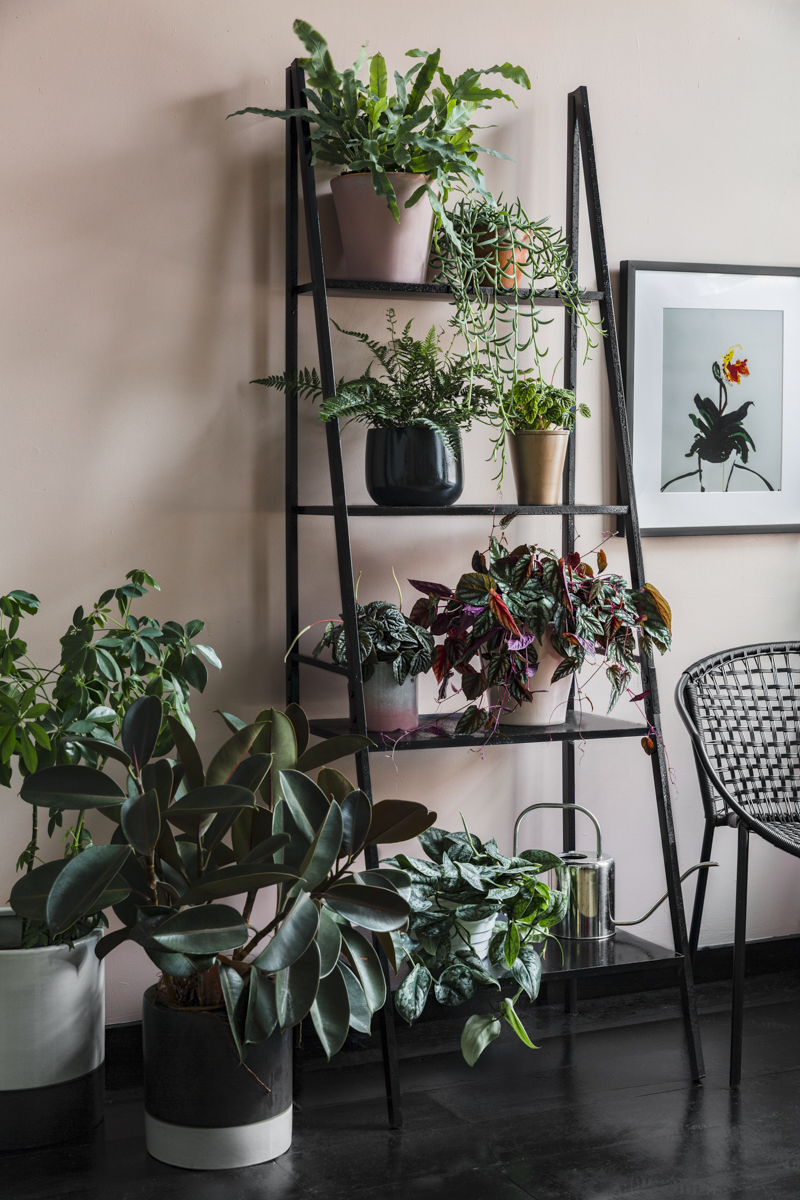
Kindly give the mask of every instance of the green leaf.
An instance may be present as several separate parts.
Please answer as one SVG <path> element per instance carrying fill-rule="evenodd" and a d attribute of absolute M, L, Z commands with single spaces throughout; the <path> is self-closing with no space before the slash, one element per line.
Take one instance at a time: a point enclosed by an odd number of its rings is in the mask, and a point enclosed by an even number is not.
<path fill-rule="evenodd" d="M 123 928 L 106 934 L 100 939 L 95 948 L 95 953 L 98 959 L 102 960 L 114 949 L 130 938 L 130 929 L 123 926 Z"/>
<path fill-rule="evenodd" d="M 484 1049 L 499 1036 L 501 1029 L 501 1019 L 494 1014 L 482 1015 L 475 1014 L 468 1018 L 461 1036 L 461 1048 L 463 1056 L 469 1066 L 474 1066 Z"/>
<path fill-rule="evenodd" d="M 264 867 L 257 864 L 234 864 L 205 872 L 180 898 L 179 904 L 204 904 L 209 901 L 242 894 L 272 885 L 298 880 L 296 873 L 282 866 L 271 865 Z"/>
<path fill-rule="evenodd" d="M 411 878 L 405 871 L 384 867 L 383 868 L 358 872 L 358 878 L 364 883 L 372 886 L 388 888 L 395 891 L 408 901 L 411 896 Z"/>
<path fill-rule="evenodd" d="M 320 976 L 325 977 L 331 972 L 339 959 L 342 943 L 341 926 L 335 919 L 330 911 L 324 905 L 320 912 L 319 927 L 316 934 L 316 939 L 320 955 Z"/>
<path fill-rule="evenodd" d="M 428 811 L 425 805 L 416 802 L 391 799 L 373 804 L 371 822 L 367 838 L 367 844 L 381 844 L 402 842 L 418 836 L 435 823 L 438 814 Z"/>
<path fill-rule="evenodd" d="M 247 723 L 234 715 L 218 709 L 216 711 L 221 717 L 231 732 L 235 733 L 244 728 Z"/>
<path fill-rule="evenodd" d="M 447 967 L 442 972 L 435 984 L 435 995 L 439 1003 L 443 1005 L 456 1006 L 471 998 L 477 985 L 476 981 L 466 964 L 459 961 Z"/>
<path fill-rule="evenodd" d="M 64 741 L 66 745 L 76 744 L 91 750 L 104 757 L 111 758 L 127 767 L 131 766 L 131 759 L 122 749 L 114 744 L 93 737 L 65 737 Z"/>
<path fill-rule="evenodd" d="M 359 980 L 365 996 L 366 1002 L 371 1012 L 375 1012 L 382 1007 L 386 999 L 386 981 L 378 956 L 374 948 L 362 934 L 347 925 L 342 925 L 340 929 L 344 950 Z"/>
<path fill-rule="evenodd" d="M 202 833 L 208 828 L 214 815 L 222 810 L 255 808 L 255 798 L 253 793 L 244 788 L 229 784 L 199 787 L 187 793 L 167 809 L 164 815 L 167 821 L 185 831 L 196 835 L 198 830 Z"/>
<path fill-rule="evenodd" d="M 542 966 L 540 956 L 532 946 L 524 945 L 520 947 L 518 955 L 511 969 L 512 976 L 524 990 L 531 1001 L 535 1000 L 538 995 L 541 982 Z"/>
<path fill-rule="evenodd" d="M 253 962 L 260 971 L 275 972 L 290 966 L 301 958 L 314 939 L 319 925 L 319 911 L 317 906 L 307 893 L 301 893 L 288 914 L 278 928 L 271 941 Z"/>
<path fill-rule="evenodd" d="M 280 771 L 281 790 L 284 801 L 289 807 L 298 827 L 309 842 L 313 840 L 317 831 L 321 828 L 329 812 L 330 803 L 325 795 L 313 780 L 298 770 Z"/>
<path fill-rule="evenodd" d="M 163 717 L 163 705 L 158 697 L 145 695 L 134 701 L 128 709 L 123 720 L 120 736 L 123 748 L 135 765 L 137 772 L 150 760 L 161 728 Z"/>
<path fill-rule="evenodd" d="M 230 738 L 217 752 L 209 764 L 206 773 L 206 785 L 218 785 L 226 783 L 251 749 L 262 728 L 261 724 L 252 724 L 245 727 Z"/>
<path fill-rule="evenodd" d="M 370 89 L 374 95 L 380 98 L 385 97 L 387 93 L 387 85 L 388 79 L 386 65 L 384 57 L 379 53 L 373 56 L 370 61 Z"/>
<path fill-rule="evenodd" d="M 251 850 L 238 859 L 240 866 L 252 863 L 260 863 L 272 860 L 274 856 L 281 848 L 289 843 L 291 839 L 288 833 L 273 834 L 260 842 Z"/>
<path fill-rule="evenodd" d="M 157 794 L 161 813 L 169 805 L 174 781 L 172 769 L 168 760 L 164 759 L 159 759 L 146 765 L 141 774 L 142 787 L 147 791 L 153 788 Z"/>
<path fill-rule="evenodd" d="M 503 945 L 503 952 L 506 965 L 510 968 L 513 966 L 519 953 L 520 945 L 520 941 L 519 932 L 515 923 L 512 922 L 509 926 Z"/>
<path fill-rule="evenodd" d="M 272 761 L 272 755 L 259 753 L 250 755 L 242 760 L 233 772 L 228 781 L 229 783 L 244 787 L 253 792 L 257 792 L 262 785 L 265 778 L 271 767 Z"/>
<path fill-rule="evenodd" d="M 47 901 L 46 918 L 52 933 L 56 934 L 68 929 L 87 914 L 96 911 L 97 902 L 117 875 L 131 851 L 129 846 L 110 845 L 106 846 L 90 846 L 72 859 L 56 878 Z"/>
<path fill-rule="evenodd" d="M 360 735 L 341 735 L 330 738 L 311 747 L 304 751 L 297 761 L 297 770 L 302 771 L 310 771 L 326 765 L 343 757 L 352 755 L 375 744 L 371 740 Z"/>
<path fill-rule="evenodd" d="M 344 799 L 341 804 L 343 824 L 343 833 L 341 847 L 341 856 L 346 857 L 353 857 L 360 851 L 366 840 L 372 819 L 372 805 L 366 793 L 359 789 L 350 792 Z"/>
<path fill-rule="evenodd" d="M 354 791 L 352 783 L 340 772 L 334 768 L 326 767 L 319 771 L 316 782 L 329 800 L 336 800 L 341 806 L 346 796 Z"/>
<path fill-rule="evenodd" d="M 533 849 L 522 851 L 519 856 L 538 868 L 536 875 L 563 865 L 563 859 L 550 851 Z"/>
<path fill-rule="evenodd" d="M 486 605 L 490 593 L 496 592 L 495 584 L 488 574 L 477 572 L 470 572 L 462 575 L 456 588 L 456 598 L 462 603 L 481 606 Z"/>
<path fill-rule="evenodd" d="M 190 789 L 195 789 L 203 786 L 205 779 L 202 762 L 194 741 L 182 723 L 176 718 L 170 715 L 167 719 L 180 760 L 184 768 L 186 780 Z"/>
<path fill-rule="evenodd" d="M 10 905 L 17 915 L 31 920 L 46 921 L 46 910 L 47 900 L 54 883 L 69 861 L 64 858 L 40 865 L 18 879 L 11 890 Z"/>
<path fill-rule="evenodd" d="M 403 927 L 411 911 L 408 903 L 395 893 L 385 889 L 349 883 L 342 883 L 335 885 L 327 890 L 324 896 L 325 903 L 335 912 L 353 922 L 371 930 L 386 931 Z"/>
<path fill-rule="evenodd" d="M 275 709 L 268 709 L 259 713 L 255 722 L 264 725 L 252 749 L 254 753 L 273 753 L 273 771 L 293 770 L 297 765 L 297 742 L 293 725 L 288 715 Z"/>
<path fill-rule="evenodd" d="M 182 668 L 182 674 L 186 681 L 197 690 L 202 693 L 206 686 L 208 679 L 208 674 L 207 669 L 201 658 L 197 655 L 193 653 L 188 653 L 183 661 Z"/>
<path fill-rule="evenodd" d="M 395 1007 L 402 1017 L 410 1024 L 419 1017 L 424 1009 L 433 981 L 431 973 L 424 965 L 417 963 L 394 994 L 395 1000 Z"/>
<path fill-rule="evenodd" d="M 182 954 L 168 952 L 145 946 L 145 952 L 163 974 L 176 978 L 186 978 L 192 975 L 195 970 L 193 963 Z"/>
<path fill-rule="evenodd" d="M 77 810 L 118 804 L 125 799 L 125 794 L 113 780 L 98 770 L 81 765 L 60 765 L 42 769 L 24 780 L 20 792 L 20 798 L 33 805 L 64 810 Z"/>
<path fill-rule="evenodd" d="M 153 935 L 153 940 L 164 949 L 190 955 L 221 953 L 237 948 L 245 943 L 248 937 L 248 927 L 240 914 L 230 906 L 210 904 L 181 910 L 164 922 Z M 76 862 L 89 851 L 85 851 Z"/>
<path fill-rule="evenodd" d="M 342 973 L 337 967 L 329 974 L 320 980 L 315 1000 L 311 1008 L 311 1017 L 316 1031 L 326 1053 L 328 1060 L 342 1048 L 347 1037 L 350 1024 L 350 1012 L 349 991 Z"/>
<path fill-rule="evenodd" d="M 295 733 L 296 745 L 296 752 L 299 756 L 304 752 L 308 744 L 310 733 L 308 718 L 303 709 L 297 704 L 292 703 L 287 706 L 284 714 L 291 722 Z"/>
<path fill-rule="evenodd" d="M 278 1023 L 277 1005 L 274 980 L 254 968 L 250 974 L 249 995 L 245 1031 L 245 1040 L 249 1043 L 260 1043 L 272 1035 Z"/>
<path fill-rule="evenodd" d="M 257 848 L 273 834 L 274 817 L 266 808 L 258 806 L 243 810 L 236 817 L 231 828 L 231 841 L 235 858 L 242 863 L 249 853 Z M 260 861 L 255 858 L 248 861 Z M 276 827 L 275 834 L 279 833 Z"/>
<path fill-rule="evenodd" d="M 511 999 L 506 999 L 501 1001 L 500 1008 L 501 1015 L 524 1044 L 530 1048 L 535 1049 L 539 1049 L 531 1041 L 516 1013 Z"/>
<path fill-rule="evenodd" d="M 363 990 L 358 980 L 349 967 L 344 962 L 339 962 L 338 967 L 347 988 L 350 1008 L 350 1027 L 368 1035 L 371 1035 L 371 1012 L 366 1002 Z"/>
<path fill-rule="evenodd" d="M 143 855 L 150 855 L 157 844 L 161 827 L 161 815 L 158 794 L 154 788 L 139 796 L 128 798 L 122 806 L 120 821 L 125 837 L 136 852 Z"/>
<path fill-rule="evenodd" d="M 312 941 L 304 953 L 297 961 L 278 972 L 276 976 L 276 997 L 280 1028 L 285 1029 L 298 1025 L 309 1012 L 316 996 L 320 978 L 320 965 L 319 952 L 315 941 Z"/>
<path fill-rule="evenodd" d="M 197 650 L 213 665 L 219 669 L 222 669 L 222 664 L 219 658 L 213 649 L 209 646 L 197 643 L 195 646 L 195 650 Z"/>
<path fill-rule="evenodd" d="M 302 879 L 301 886 L 307 891 L 312 891 L 324 881 L 332 869 L 340 853 L 342 840 L 342 813 L 337 803 L 332 800 L 324 821 L 317 833 L 303 861 L 298 869 Z"/>
<path fill-rule="evenodd" d="M 229 1023 L 240 1061 L 244 1060 L 246 1052 L 246 1028 L 249 994 L 241 974 L 235 969 L 221 962 L 218 967 L 219 977 Z"/>

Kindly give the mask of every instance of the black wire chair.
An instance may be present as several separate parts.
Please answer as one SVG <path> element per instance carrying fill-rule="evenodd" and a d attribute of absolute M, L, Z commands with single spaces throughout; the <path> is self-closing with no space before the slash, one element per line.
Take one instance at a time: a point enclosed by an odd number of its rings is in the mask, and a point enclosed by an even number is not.
<path fill-rule="evenodd" d="M 741 1074 L 749 837 L 751 831 L 780 849 L 800 858 L 800 641 L 747 646 L 725 651 L 696 662 L 683 673 L 676 688 L 676 704 L 692 740 L 706 820 L 701 859 L 710 860 L 715 829 L 724 824 L 738 829 L 730 1078 L 731 1087 L 739 1086 Z M 689 940 L 690 954 L 697 951 L 709 868 L 699 870 Z"/>

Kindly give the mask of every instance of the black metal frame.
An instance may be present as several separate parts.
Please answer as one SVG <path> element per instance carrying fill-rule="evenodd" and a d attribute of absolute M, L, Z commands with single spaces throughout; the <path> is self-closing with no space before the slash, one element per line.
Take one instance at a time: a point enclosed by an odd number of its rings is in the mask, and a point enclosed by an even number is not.
<path fill-rule="evenodd" d="M 790 277 L 800 277 L 800 267 L 769 267 L 734 265 L 676 263 L 638 260 L 623 260 L 620 265 L 620 342 L 624 367 L 624 383 L 628 412 L 628 425 L 631 436 L 635 417 L 635 385 L 634 370 L 636 279 L 639 272 L 667 272 L 701 274 L 725 274 Z M 641 530 L 641 537 L 700 536 L 745 534 L 800 533 L 800 524 L 785 523 L 769 525 L 750 524 L 746 525 L 646 528 Z"/>
<path fill-rule="evenodd" d="M 579 976 L 673 965 L 680 985 L 691 1076 L 697 1082 L 704 1071 L 677 858 L 655 671 L 650 660 L 640 657 L 646 720 L 631 722 L 575 712 L 572 696 L 565 722 L 545 729 L 506 728 L 491 740 L 497 744 L 552 740 L 562 741 L 562 798 L 566 804 L 575 801 L 575 743 L 587 738 L 654 736 L 655 750 L 651 758 L 672 924 L 673 949 L 661 948 L 627 933 L 604 943 L 566 943 L 564 964 L 547 964 L 544 976 L 565 979 L 567 1011 L 575 1011 Z M 586 89 L 582 86 L 568 96 L 568 116 L 566 232 L 574 266 L 577 271 L 581 163 L 585 176 L 588 213 L 598 290 L 585 295 L 600 306 L 619 474 L 619 503 L 612 505 L 577 505 L 575 501 L 575 434 L 570 437 L 561 505 L 525 507 L 519 511 L 530 515 L 555 514 L 562 516 L 562 550 L 566 555 L 574 547 L 576 515 L 615 514 L 624 526 L 633 588 L 641 587 L 645 580 L 632 471 L 619 349 L 603 230 L 596 165 Z M 349 718 L 311 721 L 311 730 L 316 736 L 329 737 L 346 730 L 367 734 L 359 653 L 349 530 L 349 517 L 469 516 L 517 511 L 514 505 L 469 505 L 429 510 L 347 504 L 338 422 L 326 424 L 333 505 L 302 506 L 298 504 L 297 396 L 286 395 L 287 634 L 290 644 L 299 631 L 298 518 L 305 515 L 333 516 L 348 666 L 346 670 L 295 651 L 287 659 L 287 701 L 298 701 L 300 665 L 335 671 L 348 679 Z M 321 377 L 326 396 L 336 394 L 327 300 L 329 294 L 450 298 L 449 289 L 435 285 L 407 285 L 325 279 L 308 124 L 298 118 L 287 123 L 286 300 L 286 368 L 293 373 L 297 367 L 298 295 L 313 295 Z M 391 996 L 380 1016 L 390 1125 L 401 1125 L 399 1077 Z M 565 308 L 564 386 L 575 389 L 577 378 L 577 324 Z M 299 227 L 298 166 L 302 180 L 311 282 L 298 283 L 297 271 Z M 420 734 L 405 739 L 398 748 L 460 747 L 482 743 L 486 739 Z M 287 107 L 304 107 L 303 73 L 296 59 L 287 72 Z M 356 755 L 358 785 L 370 794 L 369 750 Z M 564 849 L 575 847 L 574 810 L 563 811 Z M 550 292 L 544 302 L 559 305 L 559 298 Z M 376 863 L 377 853 L 370 847 L 368 866 Z M 379 734 L 374 749 L 383 751 Z"/>
<path fill-rule="evenodd" d="M 738 839 L 735 908 L 730 1087 L 738 1087 L 741 1077 L 749 843 L 751 832 L 795 857 L 800 857 L 800 816 L 796 801 L 786 802 L 779 794 L 788 790 L 796 796 L 800 772 L 794 767 L 800 723 L 800 699 L 795 682 L 800 681 L 800 641 L 751 645 L 717 653 L 692 664 L 680 677 L 675 692 L 676 705 L 691 737 L 705 815 L 701 862 L 710 861 L 716 827 L 735 826 Z M 708 867 L 699 869 L 692 915 L 689 946 L 692 959 L 697 952 L 708 879 Z M 717 721 L 712 714 L 715 708 L 724 715 Z"/>

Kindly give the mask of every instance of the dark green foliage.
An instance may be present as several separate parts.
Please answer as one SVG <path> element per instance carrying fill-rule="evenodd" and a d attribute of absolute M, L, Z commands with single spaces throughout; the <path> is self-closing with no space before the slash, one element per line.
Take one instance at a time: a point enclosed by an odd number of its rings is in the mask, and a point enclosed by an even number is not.
<path fill-rule="evenodd" d="M 373 601 L 364 606 L 356 605 L 363 681 L 372 678 L 377 662 L 391 662 L 396 683 L 401 684 L 409 677 L 424 673 L 431 669 L 435 648 L 433 636 L 426 630 L 408 620 L 394 604 L 383 601 Z M 315 658 L 326 648 L 331 647 L 333 661 L 345 667 L 347 660 L 344 624 L 327 622 L 323 637 L 312 652 Z"/>
<path fill-rule="evenodd" d="M 513 432 L 529 430 L 562 429 L 571 431 L 575 428 L 576 413 L 586 417 L 592 416 L 586 404 L 577 404 L 575 393 L 569 390 L 557 388 L 542 379 L 525 374 L 520 376 L 500 401 L 503 410 L 507 428 Z"/>
<path fill-rule="evenodd" d="M 457 457 L 460 453 L 459 431 L 469 429 L 473 420 L 487 419 L 494 403 L 495 391 L 476 382 L 483 374 L 482 368 L 448 349 L 443 351 L 434 325 L 423 341 L 411 337 L 411 320 L 398 335 L 394 310 L 390 309 L 387 314 L 389 341 L 384 343 L 370 339 L 366 334 L 337 328 L 348 336 L 356 338 L 371 350 L 382 371 L 381 376 L 372 375 L 372 363 L 361 376 L 351 381 L 339 380 L 336 397 L 324 397 L 319 411 L 322 421 L 338 419 L 354 420 L 376 428 L 426 427 L 440 434 Z M 317 371 L 305 369 L 297 378 L 281 375 L 251 381 L 283 391 L 296 391 L 300 397 L 319 398 L 324 395 Z"/>

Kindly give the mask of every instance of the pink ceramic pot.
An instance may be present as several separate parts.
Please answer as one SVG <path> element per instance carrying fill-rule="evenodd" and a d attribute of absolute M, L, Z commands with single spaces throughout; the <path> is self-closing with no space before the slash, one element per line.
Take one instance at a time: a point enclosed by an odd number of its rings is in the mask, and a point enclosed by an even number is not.
<path fill-rule="evenodd" d="M 424 196 L 409 210 L 403 205 L 426 180 L 421 174 L 388 173 L 397 197 L 400 219 L 396 222 L 384 198 L 377 196 L 369 172 L 335 177 L 331 185 L 346 263 L 346 277 L 350 279 L 422 284 L 426 281 L 433 225 L 433 213 L 428 197 Z"/>
<path fill-rule="evenodd" d="M 499 725 L 540 726 L 563 724 L 565 720 L 566 708 L 572 682 L 572 674 L 551 684 L 552 676 L 562 659 L 552 646 L 549 635 L 545 634 L 544 646 L 537 639 L 534 643 L 539 665 L 536 674 L 529 682 L 532 699 L 519 705 L 510 695 L 506 695 Z M 492 689 L 492 704 L 500 702 L 500 689 Z"/>

